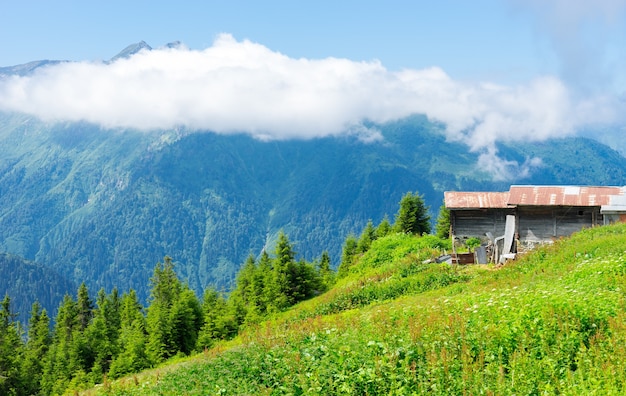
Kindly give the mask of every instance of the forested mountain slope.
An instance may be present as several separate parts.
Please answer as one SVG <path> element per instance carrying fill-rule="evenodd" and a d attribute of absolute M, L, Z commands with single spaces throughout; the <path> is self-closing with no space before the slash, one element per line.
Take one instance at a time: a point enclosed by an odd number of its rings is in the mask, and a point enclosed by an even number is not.
<path fill-rule="evenodd" d="M 379 130 L 384 139 L 367 143 L 352 137 L 263 142 L 244 135 L 223 136 L 208 132 L 192 132 L 182 129 L 148 133 L 129 130 L 107 130 L 85 123 L 49 124 L 18 114 L 0 114 L 0 224 L 0 250 L 32 260 L 55 270 L 69 282 L 86 282 L 90 290 L 135 288 L 143 302 L 147 296 L 149 277 L 154 264 L 168 254 L 176 261 L 178 274 L 198 293 L 209 284 L 228 289 L 235 274 L 248 255 L 273 244 L 281 228 L 291 238 L 299 255 L 311 261 L 327 249 L 336 267 L 342 243 L 349 233 L 358 233 L 369 219 L 379 222 L 385 214 L 393 217 L 400 199 L 405 192 L 418 191 L 436 215 L 445 190 L 506 190 L 511 182 L 625 185 L 626 159 L 607 147 L 585 139 L 568 139 L 498 148 L 505 159 L 521 162 L 530 157 L 540 157 L 543 163 L 522 180 L 492 181 L 491 175 L 477 169 L 478 153 L 470 153 L 464 144 L 446 141 L 440 125 L 418 116 L 383 125 L 368 125 Z"/>

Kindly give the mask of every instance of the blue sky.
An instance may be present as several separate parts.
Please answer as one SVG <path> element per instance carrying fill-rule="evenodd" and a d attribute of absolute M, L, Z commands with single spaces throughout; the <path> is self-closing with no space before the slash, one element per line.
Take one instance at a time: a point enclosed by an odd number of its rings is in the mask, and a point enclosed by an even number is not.
<path fill-rule="evenodd" d="M 9 66 L 42 59 L 71 60 L 76 62 L 38 70 L 33 76 L 0 76 L 0 110 L 27 113 L 49 121 L 88 121 L 109 128 L 160 130 L 175 128 L 223 133 L 248 133 L 260 139 L 303 139 L 351 134 L 370 142 L 382 137 L 363 120 L 386 122 L 419 113 L 446 125 L 446 138 L 466 143 L 469 150 L 481 153 L 482 163 L 508 169 L 512 167 L 498 158 L 496 142 L 535 141 L 594 132 L 593 136 L 626 153 L 626 0 L 620 0 L 328 1 L 218 1 L 196 2 L 120 1 L 94 2 L 59 0 L 53 1 L 0 1 L 0 66 Z M 126 46 L 144 40 L 155 49 L 112 63 L 104 63 Z M 177 40 L 184 44 L 175 49 L 158 48 Z"/>
<path fill-rule="evenodd" d="M 219 33 L 230 33 L 237 39 L 249 39 L 292 57 L 318 58 L 337 57 L 359 61 L 380 60 L 387 69 L 441 67 L 454 78 L 489 79 L 501 81 L 519 81 L 541 73 L 555 72 L 556 65 L 546 42 L 537 31 L 537 19 L 527 7 L 521 7 L 513 2 L 498 0 L 455 1 L 451 0 L 435 1 L 211 1 L 201 2 L 118 1 L 94 2 L 58 0 L 54 1 L 3 1 L 0 16 L 0 65 L 7 66 L 40 59 L 84 60 L 108 59 L 129 44 L 143 40 L 155 48 L 178 39 L 194 50 L 209 47 Z"/>

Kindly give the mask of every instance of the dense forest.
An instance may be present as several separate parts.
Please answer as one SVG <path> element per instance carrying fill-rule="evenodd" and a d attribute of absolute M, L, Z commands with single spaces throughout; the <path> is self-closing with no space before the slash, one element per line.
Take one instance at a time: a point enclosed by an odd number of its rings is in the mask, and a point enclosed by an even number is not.
<path fill-rule="evenodd" d="M 0 306 L 0 394 L 30 395 L 35 394 L 61 394 L 67 389 L 77 389 L 155 366 L 174 356 L 187 355 L 210 348 L 218 340 L 233 338 L 242 327 L 254 325 L 272 313 L 282 311 L 293 305 L 325 292 L 333 285 L 337 277 L 345 276 L 357 257 L 368 251 L 373 241 L 392 233 L 422 235 L 431 232 L 428 211 L 420 194 L 407 193 L 403 196 L 393 225 L 385 218 L 376 226 L 370 221 L 358 237 L 351 235 L 346 238 L 338 271 L 333 270 L 329 254 L 325 251 L 316 261 L 297 260 L 293 245 L 285 233 L 280 232 L 273 255 L 262 251 L 258 258 L 251 256 L 243 263 L 237 275 L 234 289 L 227 294 L 210 287 L 206 288 L 201 299 L 176 274 L 174 261 L 167 256 L 155 266 L 150 281 L 150 298 L 147 306 L 143 307 L 134 289 L 120 294 L 116 287 L 108 294 L 103 288 L 93 297 L 84 282 L 80 285 L 75 296 L 65 295 L 53 320 L 38 301 L 33 302 L 27 326 L 22 325 L 11 306 L 11 298 L 7 293 Z M 433 236 L 430 244 L 443 246 L 447 242 Z"/>

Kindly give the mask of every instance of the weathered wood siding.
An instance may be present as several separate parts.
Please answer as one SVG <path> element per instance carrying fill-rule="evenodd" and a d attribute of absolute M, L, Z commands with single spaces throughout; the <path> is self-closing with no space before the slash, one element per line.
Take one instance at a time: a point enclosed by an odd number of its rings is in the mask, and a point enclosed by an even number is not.
<path fill-rule="evenodd" d="M 513 214 L 513 209 L 494 209 L 484 210 L 459 210 L 451 211 L 451 220 L 452 232 L 454 236 L 463 239 L 473 237 L 485 238 L 486 232 L 491 232 L 495 238 L 504 234 L 506 219 L 506 214 Z"/>
<path fill-rule="evenodd" d="M 591 227 L 601 224 L 601 216 L 599 212 L 599 208 L 593 207 L 517 207 L 518 225 L 518 232 L 520 241 L 537 242 L 547 242 L 562 237 L 568 236 L 586 227 Z"/>

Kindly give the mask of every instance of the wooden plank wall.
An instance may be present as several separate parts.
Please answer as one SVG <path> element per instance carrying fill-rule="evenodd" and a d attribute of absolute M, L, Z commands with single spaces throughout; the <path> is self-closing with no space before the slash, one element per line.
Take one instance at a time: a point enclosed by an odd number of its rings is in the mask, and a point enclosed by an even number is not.
<path fill-rule="evenodd" d="M 504 235 L 506 216 L 508 214 L 513 214 L 513 209 L 490 209 L 488 210 L 465 210 L 451 211 L 451 218 L 452 234 L 456 237 L 462 239 L 466 239 L 470 237 L 478 237 L 486 241 L 485 232 L 491 232 L 495 238 Z"/>
<path fill-rule="evenodd" d="M 518 231 L 520 241 L 539 242 L 548 242 L 558 238 L 568 236 L 586 227 L 592 227 L 599 224 L 600 218 L 599 208 L 591 207 L 542 207 L 538 208 L 522 207 L 518 209 Z"/>

